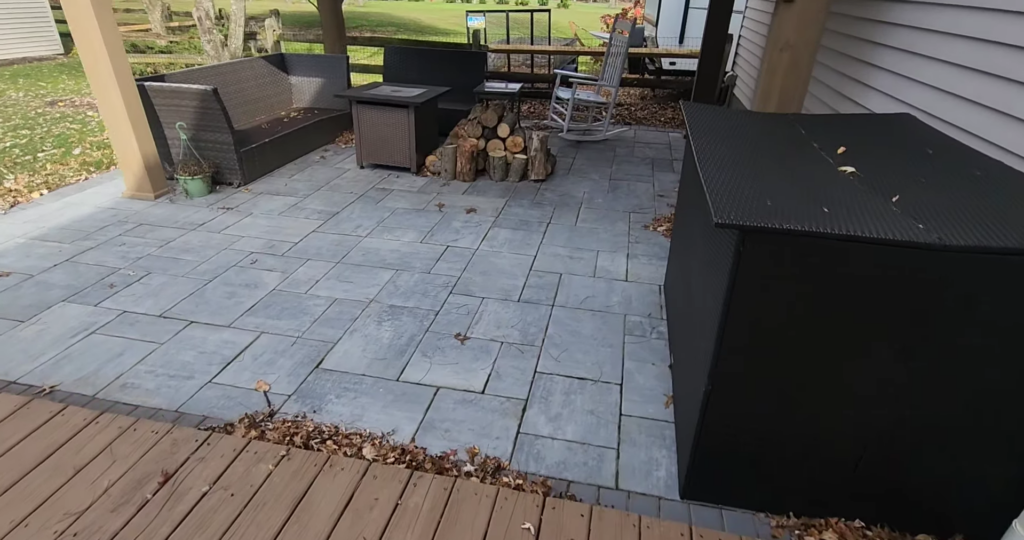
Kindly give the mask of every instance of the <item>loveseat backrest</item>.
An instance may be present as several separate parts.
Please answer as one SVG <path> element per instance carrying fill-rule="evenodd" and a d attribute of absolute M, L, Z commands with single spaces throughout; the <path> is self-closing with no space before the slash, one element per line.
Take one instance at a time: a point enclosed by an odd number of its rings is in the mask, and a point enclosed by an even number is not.
<path fill-rule="evenodd" d="M 234 127 L 252 122 L 260 118 L 279 113 L 293 106 L 291 87 L 283 56 L 278 54 L 241 59 L 168 73 L 164 75 L 145 79 L 160 82 L 216 86 Z"/>
<path fill-rule="evenodd" d="M 485 80 L 487 66 L 487 53 L 482 51 L 398 46 L 386 46 L 384 53 L 384 82 L 431 85 L 451 88 L 444 98 L 474 101 L 473 89 Z"/>

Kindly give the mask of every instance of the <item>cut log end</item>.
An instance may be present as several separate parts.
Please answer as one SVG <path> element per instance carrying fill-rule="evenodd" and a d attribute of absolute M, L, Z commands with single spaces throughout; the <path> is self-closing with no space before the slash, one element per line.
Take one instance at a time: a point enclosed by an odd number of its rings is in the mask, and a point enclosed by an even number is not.
<path fill-rule="evenodd" d="M 492 181 L 498 182 L 502 182 L 507 179 L 508 169 L 508 163 L 504 151 L 495 151 L 488 154 L 487 163 L 486 167 L 488 175 Z"/>
<path fill-rule="evenodd" d="M 504 142 L 500 139 L 492 139 L 486 143 L 486 151 L 489 153 L 498 151 L 505 152 L 505 146 Z"/>
<path fill-rule="evenodd" d="M 440 173 L 442 180 L 449 181 L 456 179 L 457 161 L 457 145 L 447 145 L 441 147 L 439 151 Z"/>
<path fill-rule="evenodd" d="M 458 141 L 457 147 L 456 172 L 455 176 L 457 180 L 465 182 L 470 182 L 475 181 L 477 169 L 477 140 L 470 138 L 463 138 Z"/>
<path fill-rule="evenodd" d="M 519 182 L 522 180 L 528 164 L 528 159 L 526 155 L 520 154 L 514 154 L 512 162 L 509 166 L 507 178 L 507 182 Z"/>
<path fill-rule="evenodd" d="M 527 153 L 529 161 L 528 176 L 529 180 L 545 180 L 549 173 L 548 161 L 550 160 L 551 155 L 548 149 L 548 143 L 549 133 L 540 131 L 532 131 L 529 137 Z"/>

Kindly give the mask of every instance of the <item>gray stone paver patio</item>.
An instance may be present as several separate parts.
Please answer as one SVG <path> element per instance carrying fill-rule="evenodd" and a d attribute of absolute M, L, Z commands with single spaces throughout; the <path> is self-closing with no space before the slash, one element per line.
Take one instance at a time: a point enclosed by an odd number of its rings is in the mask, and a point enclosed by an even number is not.
<path fill-rule="evenodd" d="M 154 203 L 119 198 L 124 186 L 116 172 L 53 193 L 0 216 L 0 271 L 12 273 L 0 279 L 0 379 L 35 385 L 60 383 L 60 390 L 143 406 L 225 419 L 266 405 L 252 387 L 259 378 L 272 383 L 271 400 L 286 412 L 306 412 L 320 419 L 389 432 L 439 451 L 474 443 L 529 473 L 676 499 L 673 410 L 664 408 L 670 372 L 661 287 L 669 241 L 641 226 L 674 201 L 683 140 L 680 134 L 659 133 L 654 146 L 644 131 L 629 131 L 607 142 L 576 145 L 551 138 L 559 158 L 556 175 L 541 184 L 449 183 L 390 169 L 355 169 L 353 150 L 327 146 L 242 189 L 224 189 L 198 201 L 173 196 Z"/>

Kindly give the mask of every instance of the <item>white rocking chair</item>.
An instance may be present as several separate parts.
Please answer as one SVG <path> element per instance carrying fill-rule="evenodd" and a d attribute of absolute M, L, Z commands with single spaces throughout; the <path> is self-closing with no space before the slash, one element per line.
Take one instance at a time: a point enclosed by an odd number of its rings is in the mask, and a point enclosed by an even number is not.
<path fill-rule="evenodd" d="M 628 58 L 629 36 L 635 29 L 635 22 L 616 18 L 613 22 L 599 77 L 563 70 L 554 70 L 556 79 L 549 110 L 548 125 L 562 129 L 560 136 L 566 139 L 580 141 L 595 141 L 604 140 L 621 131 L 626 131 L 626 127 L 608 131 L 621 80 Z M 562 87 L 562 76 L 571 77 L 567 81 L 572 87 Z M 593 90 L 580 89 L 580 85 L 597 87 Z M 601 94 L 606 89 L 611 91 L 607 97 Z"/>

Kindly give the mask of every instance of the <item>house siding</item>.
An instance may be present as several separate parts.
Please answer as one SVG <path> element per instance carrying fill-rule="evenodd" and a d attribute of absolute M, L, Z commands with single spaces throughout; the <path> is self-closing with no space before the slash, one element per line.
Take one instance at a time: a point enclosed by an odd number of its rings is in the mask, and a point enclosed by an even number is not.
<path fill-rule="evenodd" d="M 1024 170 L 1024 0 L 833 0 L 802 109 L 808 113 L 909 112 L 951 136 L 1018 169 Z M 737 96 L 743 99 L 743 92 L 737 84 Z"/>
<path fill-rule="evenodd" d="M 733 94 L 743 107 L 749 109 L 752 105 L 763 54 L 775 6 L 774 0 L 748 0 L 746 6 L 742 23 L 739 33 L 732 69 L 737 75 L 736 83 Z"/>
<path fill-rule="evenodd" d="M 0 60 L 47 55 L 62 54 L 63 50 L 54 20 L 47 0 L 0 0 Z"/>

